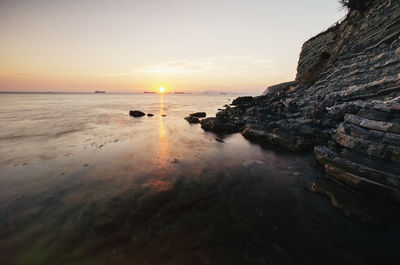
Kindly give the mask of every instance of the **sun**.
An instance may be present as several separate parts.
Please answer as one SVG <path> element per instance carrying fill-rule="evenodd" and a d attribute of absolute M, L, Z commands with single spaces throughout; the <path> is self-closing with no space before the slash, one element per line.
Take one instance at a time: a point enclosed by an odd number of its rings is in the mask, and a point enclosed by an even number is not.
<path fill-rule="evenodd" d="M 163 87 L 159 87 L 158 90 L 159 93 L 164 93 L 165 92 L 165 88 Z"/>

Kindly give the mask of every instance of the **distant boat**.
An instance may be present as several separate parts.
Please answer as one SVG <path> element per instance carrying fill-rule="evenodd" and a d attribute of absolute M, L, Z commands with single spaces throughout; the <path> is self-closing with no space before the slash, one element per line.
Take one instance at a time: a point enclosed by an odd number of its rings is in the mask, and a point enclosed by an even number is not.
<path fill-rule="evenodd" d="M 156 92 L 150 91 L 144 91 L 144 94 L 156 94 Z"/>
<path fill-rule="evenodd" d="M 95 93 L 107 93 L 105 91 L 97 90 L 96 89 Z"/>
<path fill-rule="evenodd" d="M 175 92 L 175 94 L 184 94 L 184 92 Z"/>

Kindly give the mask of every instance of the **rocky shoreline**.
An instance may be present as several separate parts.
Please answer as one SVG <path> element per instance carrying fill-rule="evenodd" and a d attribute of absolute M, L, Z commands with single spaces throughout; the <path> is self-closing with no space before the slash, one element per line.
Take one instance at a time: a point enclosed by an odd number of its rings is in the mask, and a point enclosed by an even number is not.
<path fill-rule="evenodd" d="M 336 182 L 354 192 L 377 195 L 400 205 L 400 17 L 400 1 L 392 2 L 389 6 L 385 0 L 376 0 L 366 12 L 350 11 L 345 20 L 311 39 L 304 44 L 299 59 L 296 80 L 269 87 L 260 97 L 239 97 L 213 117 L 206 118 L 200 121 L 202 129 L 218 133 L 234 133 L 239 132 L 247 139 L 293 151 L 313 151 L 328 176 Z M 324 188 L 323 194 L 329 194 L 332 200 L 333 193 Z M 315 191 L 321 190 L 314 186 Z"/>

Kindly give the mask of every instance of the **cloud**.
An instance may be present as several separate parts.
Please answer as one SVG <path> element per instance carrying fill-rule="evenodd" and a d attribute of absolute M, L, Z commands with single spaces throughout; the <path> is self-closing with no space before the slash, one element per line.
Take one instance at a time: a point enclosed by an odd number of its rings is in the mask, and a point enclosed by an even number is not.
<path fill-rule="evenodd" d="M 213 76 L 223 75 L 252 76 L 259 74 L 263 75 L 274 72 L 276 70 L 276 66 L 268 59 L 261 56 L 220 56 L 218 57 L 211 57 L 192 60 L 177 60 L 139 67 L 130 71 L 118 72 L 96 72 L 68 73 L 61 73 L 64 75 L 69 75 L 73 74 L 79 76 L 128 76 L 157 74 L 160 75 L 190 75 L 197 74 L 202 77 L 202 75 Z M 0 75 L 17 76 L 36 76 L 43 75 L 46 73 L 0 72 Z"/>
<path fill-rule="evenodd" d="M 152 65 L 141 67 L 133 70 L 133 73 L 148 74 L 182 74 L 205 73 L 212 73 L 216 74 L 227 73 L 244 74 L 265 69 L 263 70 L 272 69 L 272 61 L 261 57 L 253 56 L 223 56 L 221 57 L 213 57 L 194 60 L 178 60 Z"/>

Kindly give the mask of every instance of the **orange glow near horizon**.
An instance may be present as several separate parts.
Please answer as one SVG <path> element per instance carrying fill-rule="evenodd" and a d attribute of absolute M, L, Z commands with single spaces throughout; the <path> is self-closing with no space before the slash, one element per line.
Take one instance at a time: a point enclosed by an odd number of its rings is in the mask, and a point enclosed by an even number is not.
<path fill-rule="evenodd" d="M 299 5 L 292 0 L 294 8 L 288 8 L 286 1 L 257 1 L 249 5 L 246 1 L 221 0 L 216 6 L 212 1 L 130 1 L 122 0 L 52 1 L 24 1 L 2 0 L 0 4 L 0 92 L 92 92 L 99 89 L 107 92 L 138 92 L 149 91 L 163 93 L 157 89 L 163 85 L 165 94 L 175 91 L 184 92 L 204 92 L 208 91 L 261 94 L 268 86 L 295 79 L 300 48 L 305 41 L 342 18 L 346 11 L 339 8 L 339 1 L 327 1 L 322 5 L 317 5 L 311 1 Z M 283 12 L 289 12 L 288 19 L 280 19 Z"/>

